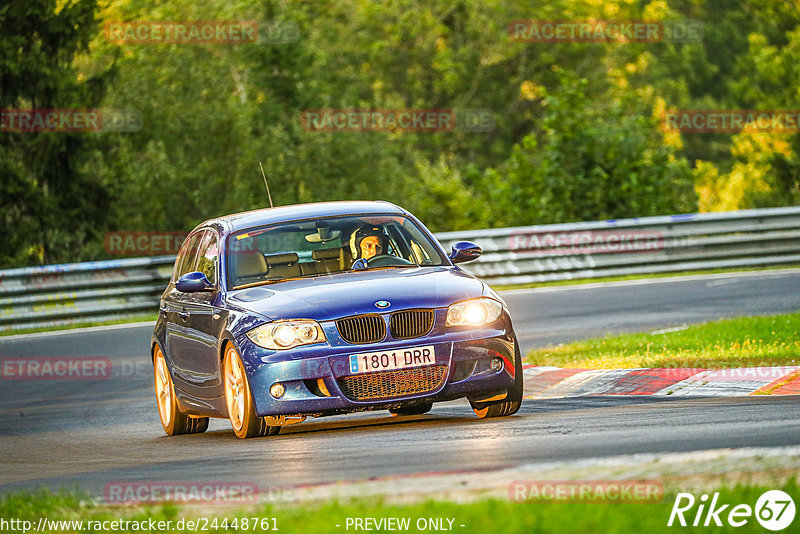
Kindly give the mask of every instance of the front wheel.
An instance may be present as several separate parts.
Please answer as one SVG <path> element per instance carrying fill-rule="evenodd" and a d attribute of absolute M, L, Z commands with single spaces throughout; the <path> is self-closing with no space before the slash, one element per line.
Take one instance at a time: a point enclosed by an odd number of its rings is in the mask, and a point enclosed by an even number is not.
<path fill-rule="evenodd" d="M 164 355 L 159 345 L 155 345 L 153 356 L 155 392 L 160 419 L 165 433 L 169 436 L 184 434 L 201 433 L 207 430 L 209 422 L 208 417 L 192 417 L 181 412 L 174 390 L 174 387 Z"/>
<path fill-rule="evenodd" d="M 481 419 L 495 417 L 501 417 L 513 415 L 520 409 L 522 403 L 523 389 L 522 357 L 518 342 L 515 340 L 515 346 L 514 383 L 508 392 L 506 398 L 500 401 L 492 402 L 470 402 L 476 416 Z"/>
<path fill-rule="evenodd" d="M 230 422 L 237 437 L 242 439 L 277 434 L 280 430 L 280 426 L 268 426 L 265 419 L 256 414 L 253 400 L 251 395 L 246 373 L 237 349 L 230 343 L 226 349 L 223 363 L 226 404 Z"/>

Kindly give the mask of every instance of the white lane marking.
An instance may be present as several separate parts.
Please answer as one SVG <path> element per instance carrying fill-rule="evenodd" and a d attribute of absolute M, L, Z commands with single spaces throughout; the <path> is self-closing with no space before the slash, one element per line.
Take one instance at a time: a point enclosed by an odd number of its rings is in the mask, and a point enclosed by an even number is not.
<path fill-rule="evenodd" d="M 604 282 L 600 282 L 560 286 L 527 288 L 499 291 L 501 296 L 534 293 L 558 292 L 591 289 L 655 284 L 727 279 L 740 277 L 745 278 L 776 275 L 789 275 L 800 274 L 800 269 L 776 269 L 772 270 L 725 273 L 718 273 L 701 275 L 669 276 L 664 277 Z"/>
<path fill-rule="evenodd" d="M 146 326 L 155 327 L 155 321 L 145 321 L 133 323 L 124 323 L 120 324 L 59 330 L 34 333 L 19 334 L 4 336 L 0 336 L 0 343 L 6 341 L 33 338 L 49 337 L 53 336 L 73 334 L 82 334 L 94 332 L 141 327 Z"/>
<path fill-rule="evenodd" d="M 685 323 L 676 327 L 668 328 L 652 331 L 649 335 L 659 335 L 685 330 L 689 328 L 688 324 Z"/>

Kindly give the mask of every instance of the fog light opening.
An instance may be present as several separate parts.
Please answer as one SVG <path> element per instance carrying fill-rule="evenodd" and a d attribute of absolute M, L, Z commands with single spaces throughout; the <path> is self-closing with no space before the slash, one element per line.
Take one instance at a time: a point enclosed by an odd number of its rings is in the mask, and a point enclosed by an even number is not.
<path fill-rule="evenodd" d="M 492 372 L 497 372 L 503 369 L 504 365 L 502 358 L 496 357 L 491 360 L 490 364 L 490 368 Z"/>
<path fill-rule="evenodd" d="M 317 385 L 319 389 L 320 392 L 326 397 L 330 397 L 331 395 L 327 388 L 325 384 L 324 379 L 320 378 L 317 381 Z"/>
<path fill-rule="evenodd" d="M 285 387 L 280 383 L 274 383 L 270 388 L 270 393 L 273 397 L 277 398 L 281 398 L 285 393 Z"/>

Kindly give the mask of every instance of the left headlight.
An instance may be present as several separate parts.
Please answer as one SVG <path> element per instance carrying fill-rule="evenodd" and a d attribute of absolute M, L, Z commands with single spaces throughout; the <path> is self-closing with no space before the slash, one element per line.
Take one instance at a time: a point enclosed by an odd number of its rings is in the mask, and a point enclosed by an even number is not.
<path fill-rule="evenodd" d="M 501 303 L 491 298 L 483 297 L 481 298 L 460 302 L 449 306 L 447 314 L 447 326 L 484 326 L 493 323 L 500 317 L 503 308 Z"/>
<path fill-rule="evenodd" d="M 315 320 L 289 320 L 269 323 L 262 325 L 251 330 L 246 334 L 251 341 L 262 347 L 274 350 L 286 350 L 301 345 L 307 345 L 325 342 L 326 338 L 321 327 Z"/>

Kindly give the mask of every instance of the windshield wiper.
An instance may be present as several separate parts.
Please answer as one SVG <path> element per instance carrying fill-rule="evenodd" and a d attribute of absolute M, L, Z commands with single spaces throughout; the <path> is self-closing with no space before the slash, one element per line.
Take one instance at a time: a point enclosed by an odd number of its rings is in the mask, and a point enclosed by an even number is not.
<path fill-rule="evenodd" d="M 236 290 L 262 286 L 280 282 L 295 280 L 304 279 L 309 277 L 291 277 L 293 278 L 272 279 L 259 281 L 237 286 L 234 286 L 232 290 Z"/>

